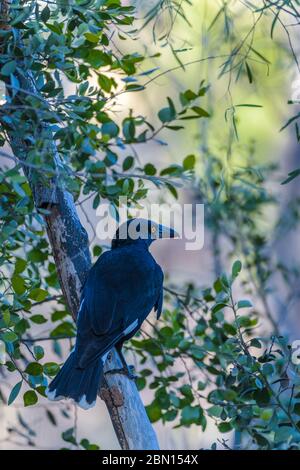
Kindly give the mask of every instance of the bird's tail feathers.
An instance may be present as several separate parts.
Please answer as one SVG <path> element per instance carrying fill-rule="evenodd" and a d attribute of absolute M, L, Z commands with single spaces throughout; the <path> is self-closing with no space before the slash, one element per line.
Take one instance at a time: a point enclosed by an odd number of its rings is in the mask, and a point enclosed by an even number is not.
<path fill-rule="evenodd" d="M 49 399 L 54 401 L 67 398 L 72 399 L 83 409 L 89 409 L 95 405 L 100 381 L 103 370 L 103 362 L 100 357 L 83 369 L 76 366 L 74 352 L 72 352 L 59 372 L 46 390 L 46 394 Z"/>

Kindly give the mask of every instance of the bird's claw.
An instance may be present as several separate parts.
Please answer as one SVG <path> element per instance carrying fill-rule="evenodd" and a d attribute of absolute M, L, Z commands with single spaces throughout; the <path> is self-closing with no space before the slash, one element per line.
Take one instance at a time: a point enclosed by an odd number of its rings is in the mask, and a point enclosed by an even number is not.
<path fill-rule="evenodd" d="M 105 372 L 105 374 L 121 374 L 126 375 L 129 379 L 134 380 L 135 380 L 139 377 L 134 373 L 135 369 L 134 366 L 130 365 L 126 368 L 119 368 L 111 369 Z"/>

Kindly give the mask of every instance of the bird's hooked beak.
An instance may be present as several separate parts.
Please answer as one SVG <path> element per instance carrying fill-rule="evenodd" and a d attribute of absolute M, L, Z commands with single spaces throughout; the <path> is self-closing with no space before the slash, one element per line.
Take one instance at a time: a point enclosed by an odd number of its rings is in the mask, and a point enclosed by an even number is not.
<path fill-rule="evenodd" d="M 179 238 L 179 234 L 173 229 L 160 224 L 158 227 L 158 238 Z"/>

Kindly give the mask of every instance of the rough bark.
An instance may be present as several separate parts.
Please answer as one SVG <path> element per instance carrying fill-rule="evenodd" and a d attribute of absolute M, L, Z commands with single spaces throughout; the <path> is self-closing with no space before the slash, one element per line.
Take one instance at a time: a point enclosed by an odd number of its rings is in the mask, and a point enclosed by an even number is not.
<path fill-rule="evenodd" d="M 55 174 L 47 183 L 40 181 L 40 174 L 26 163 L 29 149 L 27 141 L 22 139 L 22 135 L 18 135 L 17 129 L 12 129 L 7 133 L 14 156 L 23 163 L 23 168 L 32 190 L 37 209 L 47 209 L 47 213 L 43 214 L 46 222 L 48 236 L 52 249 L 62 290 L 69 309 L 75 320 L 79 304 L 81 289 L 91 265 L 88 243 L 88 237 L 86 231 L 81 224 L 74 203 L 72 195 L 63 188 L 62 182 Z M 105 402 L 109 412 L 113 426 L 122 449 L 159 449 L 155 433 L 149 420 L 135 384 L 124 375 L 118 374 L 107 374 L 99 387 L 99 395 Z M 33 77 L 27 72 L 18 72 L 18 79 L 21 85 L 21 91 L 11 98 L 16 104 L 22 102 L 22 94 L 34 94 L 38 96 Z M 47 159 L 51 158 L 54 168 L 59 172 L 60 158 L 50 129 L 45 123 L 40 122 L 40 130 L 48 141 Z M 117 352 L 113 350 L 106 362 L 105 369 L 120 368 L 120 362 Z M 1 23 L 3 28 L 3 13 L 7 14 L 7 2 L 0 0 Z"/>

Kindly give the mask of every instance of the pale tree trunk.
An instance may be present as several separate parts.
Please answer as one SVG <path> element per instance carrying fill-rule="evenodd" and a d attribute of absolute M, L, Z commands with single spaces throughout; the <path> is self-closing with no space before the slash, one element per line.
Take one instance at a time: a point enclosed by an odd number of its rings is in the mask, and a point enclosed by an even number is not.
<path fill-rule="evenodd" d="M 16 129 L 12 129 L 8 134 L 9 142 L 15 157 L 23 163 L 23 168 L 32 190 L 37 209 L 44 208 L 43 214 L 47 227 L 47 231 L 61 286 L 67 305 L 75 321 L 79 305 L 81 289 L 91 266 L 91 262 L 86 231 L 81 224 L 75 207 L 72 195 L 64 189 L 58 175 L 51 178 L 47 185 L 39 183 L 40 174 L 26 163 L 29 148 L 28 143 L 19 137 Z M 159 449 L 158 442 L 152 426 L 148 418 L 134 381 L 121 374 L 107 374 L 99 386 L 99 395 L 105 402 L 109 412 L 113 426 L 122 449 Z M 49 126 L 41 121 L 40 130 L 47 142 L 47 156 L 51 158 L 53 165 L 58 174 L 60 165 L 60 158 Z M 13 98 L 16 104 L 27 94 L 39 96 L 32 76 L 27 72 L 22 73 L 18 72 L 18 79 L 22 89 Z M 121 368 L 121 362 L 116 351 L 112 350 L 105 364 L 105 370 Z M 7 13 L 7 2 L 0 0 L 0 23 L 3 29 Z"/>

